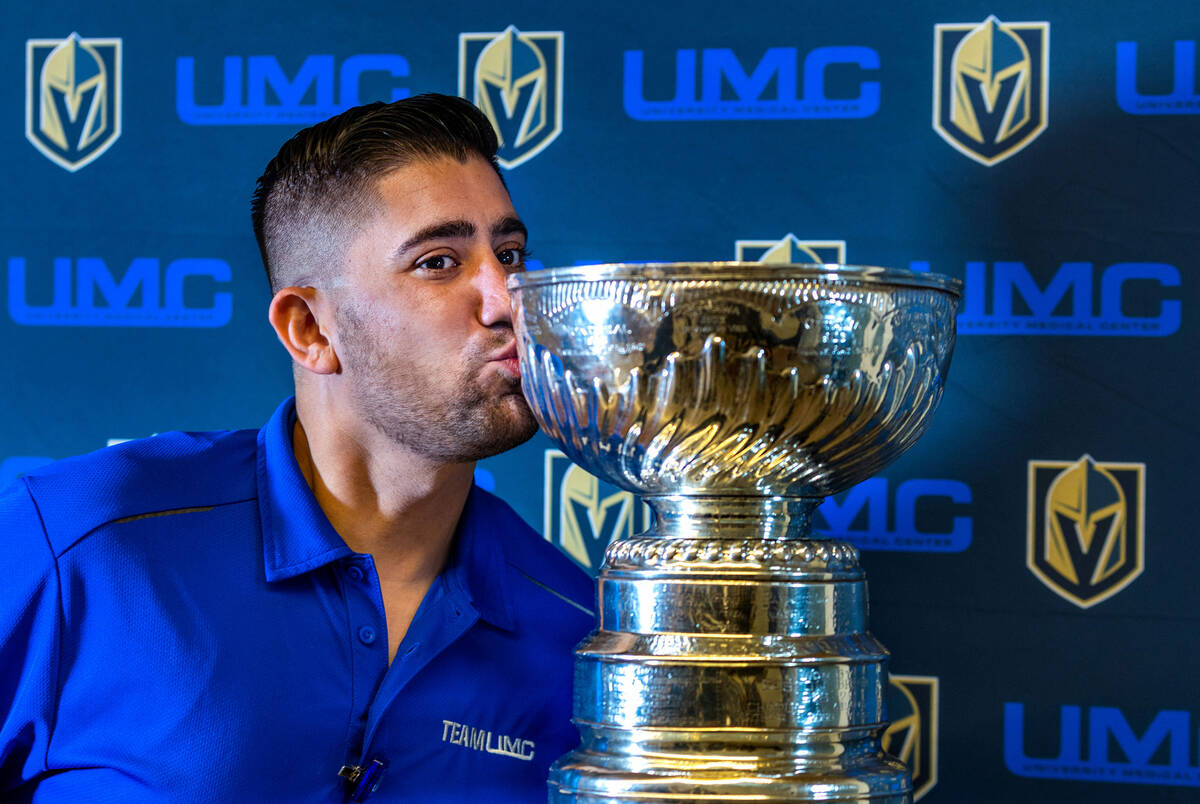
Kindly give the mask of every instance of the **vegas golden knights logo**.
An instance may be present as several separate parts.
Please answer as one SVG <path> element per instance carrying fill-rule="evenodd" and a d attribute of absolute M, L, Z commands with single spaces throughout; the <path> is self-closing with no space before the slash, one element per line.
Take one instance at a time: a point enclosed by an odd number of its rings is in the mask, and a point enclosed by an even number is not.
<path fill-rule="evenodd" d="M 121 132 L 121 39 L 84 39 L 74 33 L 62 40 L 26 40 L 26 138 L 45 156 L 66 170 L 74 172 L 99 157 L 117 140 Z"/>
<path fill-rule="evenodd" d="M 790 233 L 779 240 L 736 240 L 736 261 L 757 262 L 771 264 L 845 264 L 845 240 L 800 240 Z"/>
<path fill-rule="evenodd" d="M 510 25 L 505 31 L 497 33 L 462 33 L 459 39 L 459 95 L 470 100 L 484 112 L 493 124 L 499 139 L 498 163 L 502 166 L 511 169 L 534 157 L 550 144 L 562 131 L 563 84 L 562 80 L 563 32 L 521 32 Z"/>
<path fill-rule="evenodd" d="M 933 98 L 933 128 L 951 145 L 965 155 L 987 166 L 992 166 L 1022 150 L 1047 128 L 1048 120 L 1049 22 L 1003 23 L 990 15 L 983 23 L 935 25 Z"/>
<path fill-rule="evenodd" d="M 883 735 L 882 744 L 884 751 L 895 756 L 909 766 L 913 776 L 914 802 L 926 795 L 937 783 L 938 763 L 938 677 L 890 675 L 890 684 L 886 694 L 887 707 L 891 723 Z"/>
<path fill-rule="evenodd" d="M 1088 608 L 1118 593 L 1140 575 L 1144 566 L 1144 463 L 1100 463 L 1085 455 L 1077 461 L 1030 461 L 1028 465 L 1028 506 L 1027 567 L 1052 591 L 1081 608 Z"/>
<path fill-rule="evenodd" d="M 650 521 L 648 508 L 632 493 L 618 489 L 590 474 L 573 463 L 561 451 L 549 449 L 545 457 L 544 536 L 563 550 L 583 567 L 594 574 L 599 571 L 607 545 L 614 539 L 632 536 L 647 529 Z"/>

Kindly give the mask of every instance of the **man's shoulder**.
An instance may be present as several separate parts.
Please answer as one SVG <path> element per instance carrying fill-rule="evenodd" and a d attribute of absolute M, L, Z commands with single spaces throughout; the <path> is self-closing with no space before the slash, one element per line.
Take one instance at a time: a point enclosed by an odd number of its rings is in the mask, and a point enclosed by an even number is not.
<path fill-rule="evenodd" d="M 590 613 L 594 606 L 594 580 L 561 551 L 535 531 L 504 500 L 477 488 L 474 492 L 479 495 L 479 504 L 486 507 L 488 516 L 502 535 L 505 559 L 518 584 L 531 584 L 553 595 L 569 606 Z"/>
<path fill-rule="evenodd" d="M 256 497 L 256 430 L 183 433 L 171 432 L 115 445 L 39 467 L 21 478 L 56 554 L 61 553 L 82 537 L 100 527 L 120 520 L 187 508 L 221 505 Z"/>

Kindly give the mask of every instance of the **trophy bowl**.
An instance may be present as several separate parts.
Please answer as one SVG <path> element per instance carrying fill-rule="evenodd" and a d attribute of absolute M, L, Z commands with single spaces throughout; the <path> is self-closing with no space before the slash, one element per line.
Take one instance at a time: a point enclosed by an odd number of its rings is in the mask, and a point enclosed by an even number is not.
<path fill-rule="evenodd" d="M 509 277 L 525 395 L 543 429 L 568 457 L 588 471 L 642 497 L 657 515 L 652 530 L 609 545 L 599 579 L 598 629 L 577 649 L 574 720 L 583 737 L 581 747 L 558 761 L 551 772 L 550 799 L 559 802 L 672 802 L 721 800 L 869 802 L 899 804 L 912 798 L 908 769 L 880 749 L 887 652 L 867 631 L 865 581 L 854 546 L 814 535 L 809 519 L 821 500 L 875 474 L 919 439 L 940 399 L 953 350 L 960 282 L 933 274 L 873 267 L 723 263 L 604 264 L 534 271 Z"/>
<path fill-rule="evenodd" d="M 825 496 L 867 478 L 907 449 L 923 432 L 940 397 L 954 342 L 955 282 L 935 275 L 868 267 L 716 263 L 583 266 L 523 273 L 512 278 L 525 392 L 544 431 L 581 467 L 635 493 Z"/>

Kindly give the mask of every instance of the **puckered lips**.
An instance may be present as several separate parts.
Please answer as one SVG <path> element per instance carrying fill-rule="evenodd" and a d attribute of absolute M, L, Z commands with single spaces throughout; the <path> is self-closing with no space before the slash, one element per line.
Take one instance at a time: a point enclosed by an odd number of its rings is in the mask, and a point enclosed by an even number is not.
<path fill-rule="evenodd" d="M 493 353 L 489 360 L 493 364 L 497 365 L 503 374 L 512 379 L 519 380 L 521 375 L 517 346 L 514 341 L 502 349 Z"/>

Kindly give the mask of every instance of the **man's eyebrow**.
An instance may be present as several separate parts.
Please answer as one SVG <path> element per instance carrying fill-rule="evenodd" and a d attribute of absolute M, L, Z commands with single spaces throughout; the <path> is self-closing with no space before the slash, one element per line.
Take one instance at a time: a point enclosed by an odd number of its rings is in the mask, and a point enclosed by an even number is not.
<path fill-rule="evenodd" d="M 400 246 L 397 250 L 397 254 L 403 254 L 427 241 L 446 238 L 469 238 L 474 236 L 476 231 L 474 224 L 466 220 L 452 220 L 431 225 L 419 231 Z"/>
<path fill-rule="evenodd" d="M 516 234 L 520 234 L 526 239 L 528 239 L 528 232 L 526 227 L 520 219 L 513 216 L 506 216 L 492 225 L 490 233 L 493 238 L 505 235 Z"/>

